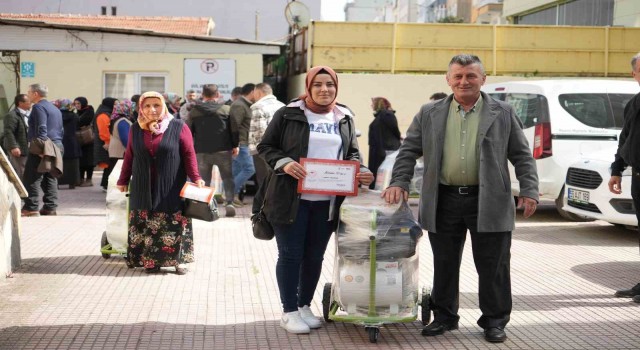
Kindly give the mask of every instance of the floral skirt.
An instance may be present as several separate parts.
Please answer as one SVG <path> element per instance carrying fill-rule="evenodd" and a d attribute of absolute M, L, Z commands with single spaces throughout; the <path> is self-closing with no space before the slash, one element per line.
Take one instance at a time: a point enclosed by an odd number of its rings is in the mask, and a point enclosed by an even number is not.
<path fill-rule="evenodd" d="M 129 214 L 129 226 L 127 256 L 130 266 L 150 268 L 159 267 L 174 267 L 180 264 L 194 262 L 193 245 L 193 232 L 191 219 L 183 216 L 181 210 L 175 213 L 157 212 L 146 210 L 131 210 Z"/>

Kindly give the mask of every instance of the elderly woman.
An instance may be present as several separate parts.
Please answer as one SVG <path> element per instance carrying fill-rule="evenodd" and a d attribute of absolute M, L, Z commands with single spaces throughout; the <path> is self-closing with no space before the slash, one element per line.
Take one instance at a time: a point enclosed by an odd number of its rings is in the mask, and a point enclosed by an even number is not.
<path fill-rule="evenodd" d="M 171 92 L 170 92 L 163 94 L 164 99 L 165 98 L 168 111 L 171 114 L 176 118 L 181 119 L 182 117 L 180 114 L 181 102 L 181 98 L 178 94 Z"/>
<path fill-rule="evenodd" d="M 79 164 L 80 172 L 79 183 L 77 184 L 81 187 L 88 187 L 93 186 L 92 180 L 93 170 L 95 166 L 93 159 L 94 159 L 94 141 L 81 145 L 81 153 L 82 153 Z M 79 117 L 78 125 L 78 129 L 85 127 L 91 127 L 95 116 L 94 108 L 88 104 L 88 100 L 84 97 L 77 97 L 73 102 L 77 113 Z"/>
<path fill-rule="evenodd" d="M 132 101 L 125 99 L 115 103 L 111 117 L 110 125 L 109 125 L 111 137 L 108 150 L 110 161 L 110 167 L 114 167 L 118 159 L 122 159 L 127 146 L 130 127 L 132 124 Z"/>
<path fill-rule="evenodd" d="M 162 95 L 156 92 L 147 92 L 140 97 L 138 122 L 132 125 L 117 188 L 124 193 L 130 188 L 130 214 L 127 256 L 129 265 L 134 267 L 143 266 L 148 273 L 157 272 L 163 267 L 175 267 L 176 274 L 183 275 L 187 273 L 186 264 L 194 261 L 193 248 L 193 235 L 191 219 L 182 216 L 183 204 L 179 194 L 188 177 L 200 187 L 204 185 L 198 170 L 191 132 L 185 123 L 168 113 Z"/>
<path fill-rule="evenodd" d="M 118 100 L 114 98 L 108 97 L 103 99 L 101 104 L 96 111 L 93 123 L 94 137 L 94 164 L 103 170 L 103 173 L 100 184 L 104 192 L 106 192 L 108 183 L 108 178 L 113 168 L 108 165 L 110 164 L 108 151 L 111 135 L 109 129 L 112 111 L 115 104 Z"/>
<path fill-rule="evenodd" d="M 302 157 L 309 158 L 339 160 L 360 160 L 353 116 L 349 108 L 336 102 L 338 87 L 338 77 L 331 68 L 324 66 L 311 68 L 306 77 L 306 94 L 276 112 L 266 130 L 261 143 L 257 146 L 259 153 L 275 173 L 269 175 L 263 185 L 265 202 L 264 213 L 274 229 L 278 250 L 276 274 L 283 310 L 280 325 L 290 333 L 309 333 L 311 328 L 320 328 L 321 322 L 314 315 L 309 307 L 320 276 L 323 258 L 330 236 L 337 227 L 339 208 L 345 197 L 339 196 L 297 193 L 297 183 L 306 177 L 306 170 L 299 162 Z M 362 165 L 356 179 L 359 183 L 368 186 L 373 180 L 373 174 Z"/>
<path fill-rule="evenodd" d="M 401 143 L 401 134 L 398 125 L 397 119 L 389 101 L 383 97 L 373 97 L 371 106 L 374 112 L 374 120 L 370 123 L 368 136 L 369 140 L 369 157 L 368 166 L 375 176 L 379 167 L 385 159 L 387 152 L 398 150 Z M 375 184 L 375 182 L 371 184 L 371 189 Z"/>
<path fill-rule="evenodd" d="M 69 185 L 69 189 L 74 189 L 79 182 L 80 178 L 80 172 L 79 159 L 82 154 L 81 148 L 75 133 L 78 128 L 79 117 L 73 111 L 72 101 L 69 99 L 60 99 L 53 102 L 60 110 L 62 115 L 64 134 L 62 141 L 64 149 L 63 156 L 63 175 L 59 180 L 58 185 Z"/>

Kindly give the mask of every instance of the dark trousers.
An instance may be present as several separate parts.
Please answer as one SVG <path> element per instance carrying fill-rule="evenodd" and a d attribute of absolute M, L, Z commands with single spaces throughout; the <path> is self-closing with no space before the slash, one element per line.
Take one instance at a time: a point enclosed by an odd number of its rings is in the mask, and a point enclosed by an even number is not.
<path fill-rule="evenodd" d="M 512 307 L 510 272 L 510 260 L 511 232 L 477 232 L 478 195 L 464 195 L 441 190 L 439 192 L 437 215 L 436 232 L 428 232 L 434 260 L 434 274 L 432 296 L 434 312 L 434 320 L 451 326 L 458 323 L 460 267 L 467 229 L 470 231 L 474 262 L 479 278 L 479 303 L 482 314 L 477 323 L 483 328 L 497 327 L 502 329 L 508 323 Z"/>
<path fill-rule="evenodd" d="M 107 189 L 108 185 L 108 179 L 115 165 L 119 159 L 120 158 L 109 158 L 109 161 L 106 163 L 108 164 L 107 168 L 103 169 L 103 172 L 100 185 L 105 189 Z"/>
<path fill-rule="evenodd" d="M 222 152 L 206 153 L 197 153 L 196 155 L 199 173 L 202 178 L 205 182 L 206 186 L 209 186 L 212 178 L 212 171 L 214 164 L 218 167 L 223 183 L 226 203 L 229 204 L 233 202 L 234 196 L 234 180 L 232 172 L 232 151 L 220 151 Z"/>
<path fill-rule="evenodd" d="M 22 155 L 18 157 L 13 156 L 11 153 L 6 154 L 8 155 L 10 163 L 14 169 L 21 181 L 23 181 L 24 172 L 26 164 L 27 159 L 27 155 Z"/>
<path fill-rule="evenodd" d="M 631 185 L 631 194 L 636 213 L 637 218 L 639 224 L 640 222 L 640 171 L 633 168 L 633 173 Z M 639 249 L 640 247 L 640 235 L 639 237 Z M 640 231 L 640 224 L 639 229 Z"/>
<path fill-rule="evenodd" d="M 290 225 L 274 225 L 275 236 L 278 249 L 278 260 L 276 266 L 276 276 L 284 312 L 298 311 L 298 307 L 310 305 L 320 277 L 325 250 L 332 233 L 329 217 L 329 201 L 312 201 L 300 200 L 296 221 Z"/>
<path fill-rule="evenodd" d="M 49 173 L 39 173 L 37 169 L 42 157 L 30 153 L 27 157 L 27 161 L 25 165 L 24 180 L 24 184 L 28 192 L 28 197 L 24 199 L 24 210 L 33 211 L 39 210 L 40 189 L 44 193 L 43 198 L 43 209 L 48 210 L 56 210 L 58 198 L 58 180 Z"/>
<path fill-rule="evenodd" d="M 93 173 L 94 169 L 94 166 L 81 166 L 80 169 L 80 178 L 82 179 L 91 180 L 92 178 Z"/>

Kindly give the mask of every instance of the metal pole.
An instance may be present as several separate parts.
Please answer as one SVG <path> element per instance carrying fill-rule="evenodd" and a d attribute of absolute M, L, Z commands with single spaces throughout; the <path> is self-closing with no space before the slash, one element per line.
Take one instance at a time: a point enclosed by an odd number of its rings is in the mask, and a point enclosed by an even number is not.
<path fill-rule="evenodd" d="M 258 41 L 259 39 L 259 11 L 256 11 L 255 14 L 255 40 Z"/>
<path fill-rule="evenodd" d="M 609 32 L 610 26 L 606 26 L 604 31 L 605 35 L 605 41 L 604 62 L 604 77 L 608 77 L 608 73 L 609 67 L 608 68 L 609 62 L 609 44 L 610 46 L 609 38 L 610 34 Z"/>

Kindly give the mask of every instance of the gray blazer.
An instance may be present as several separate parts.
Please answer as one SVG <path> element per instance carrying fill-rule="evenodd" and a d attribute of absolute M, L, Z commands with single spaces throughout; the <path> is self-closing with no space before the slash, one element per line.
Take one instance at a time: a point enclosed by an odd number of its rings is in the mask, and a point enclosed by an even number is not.
<path fill-rule="evenodd" d="M 503 102 L 495 100 L 486 94 L 482 93 L 484 103 L 480 115 L 480 121 L 478 129 L 477 148 L 479 152 L 479 189 L 478 232 L 499 232 L 512 231 L 515 227 L 515 203 L 512 195 L 507 160 L 514 164 L 516 176 L 520 185 L 520 196 L 539 200 L 537 169 L 519 120 L 511 106 Z M 450 106 L 453 97 L 451 94 L 448 98 L 424 105 L 414 118 L 394 164 L 390 186 L 399 186 L 408 191 L 417 157 L 424 156 L 424 169 L 419 212 L 419 221 L 422 227 L 429 231 L 436 232 L 436 228 L 439 179 L 442 162 L 445 130 Z"/>

